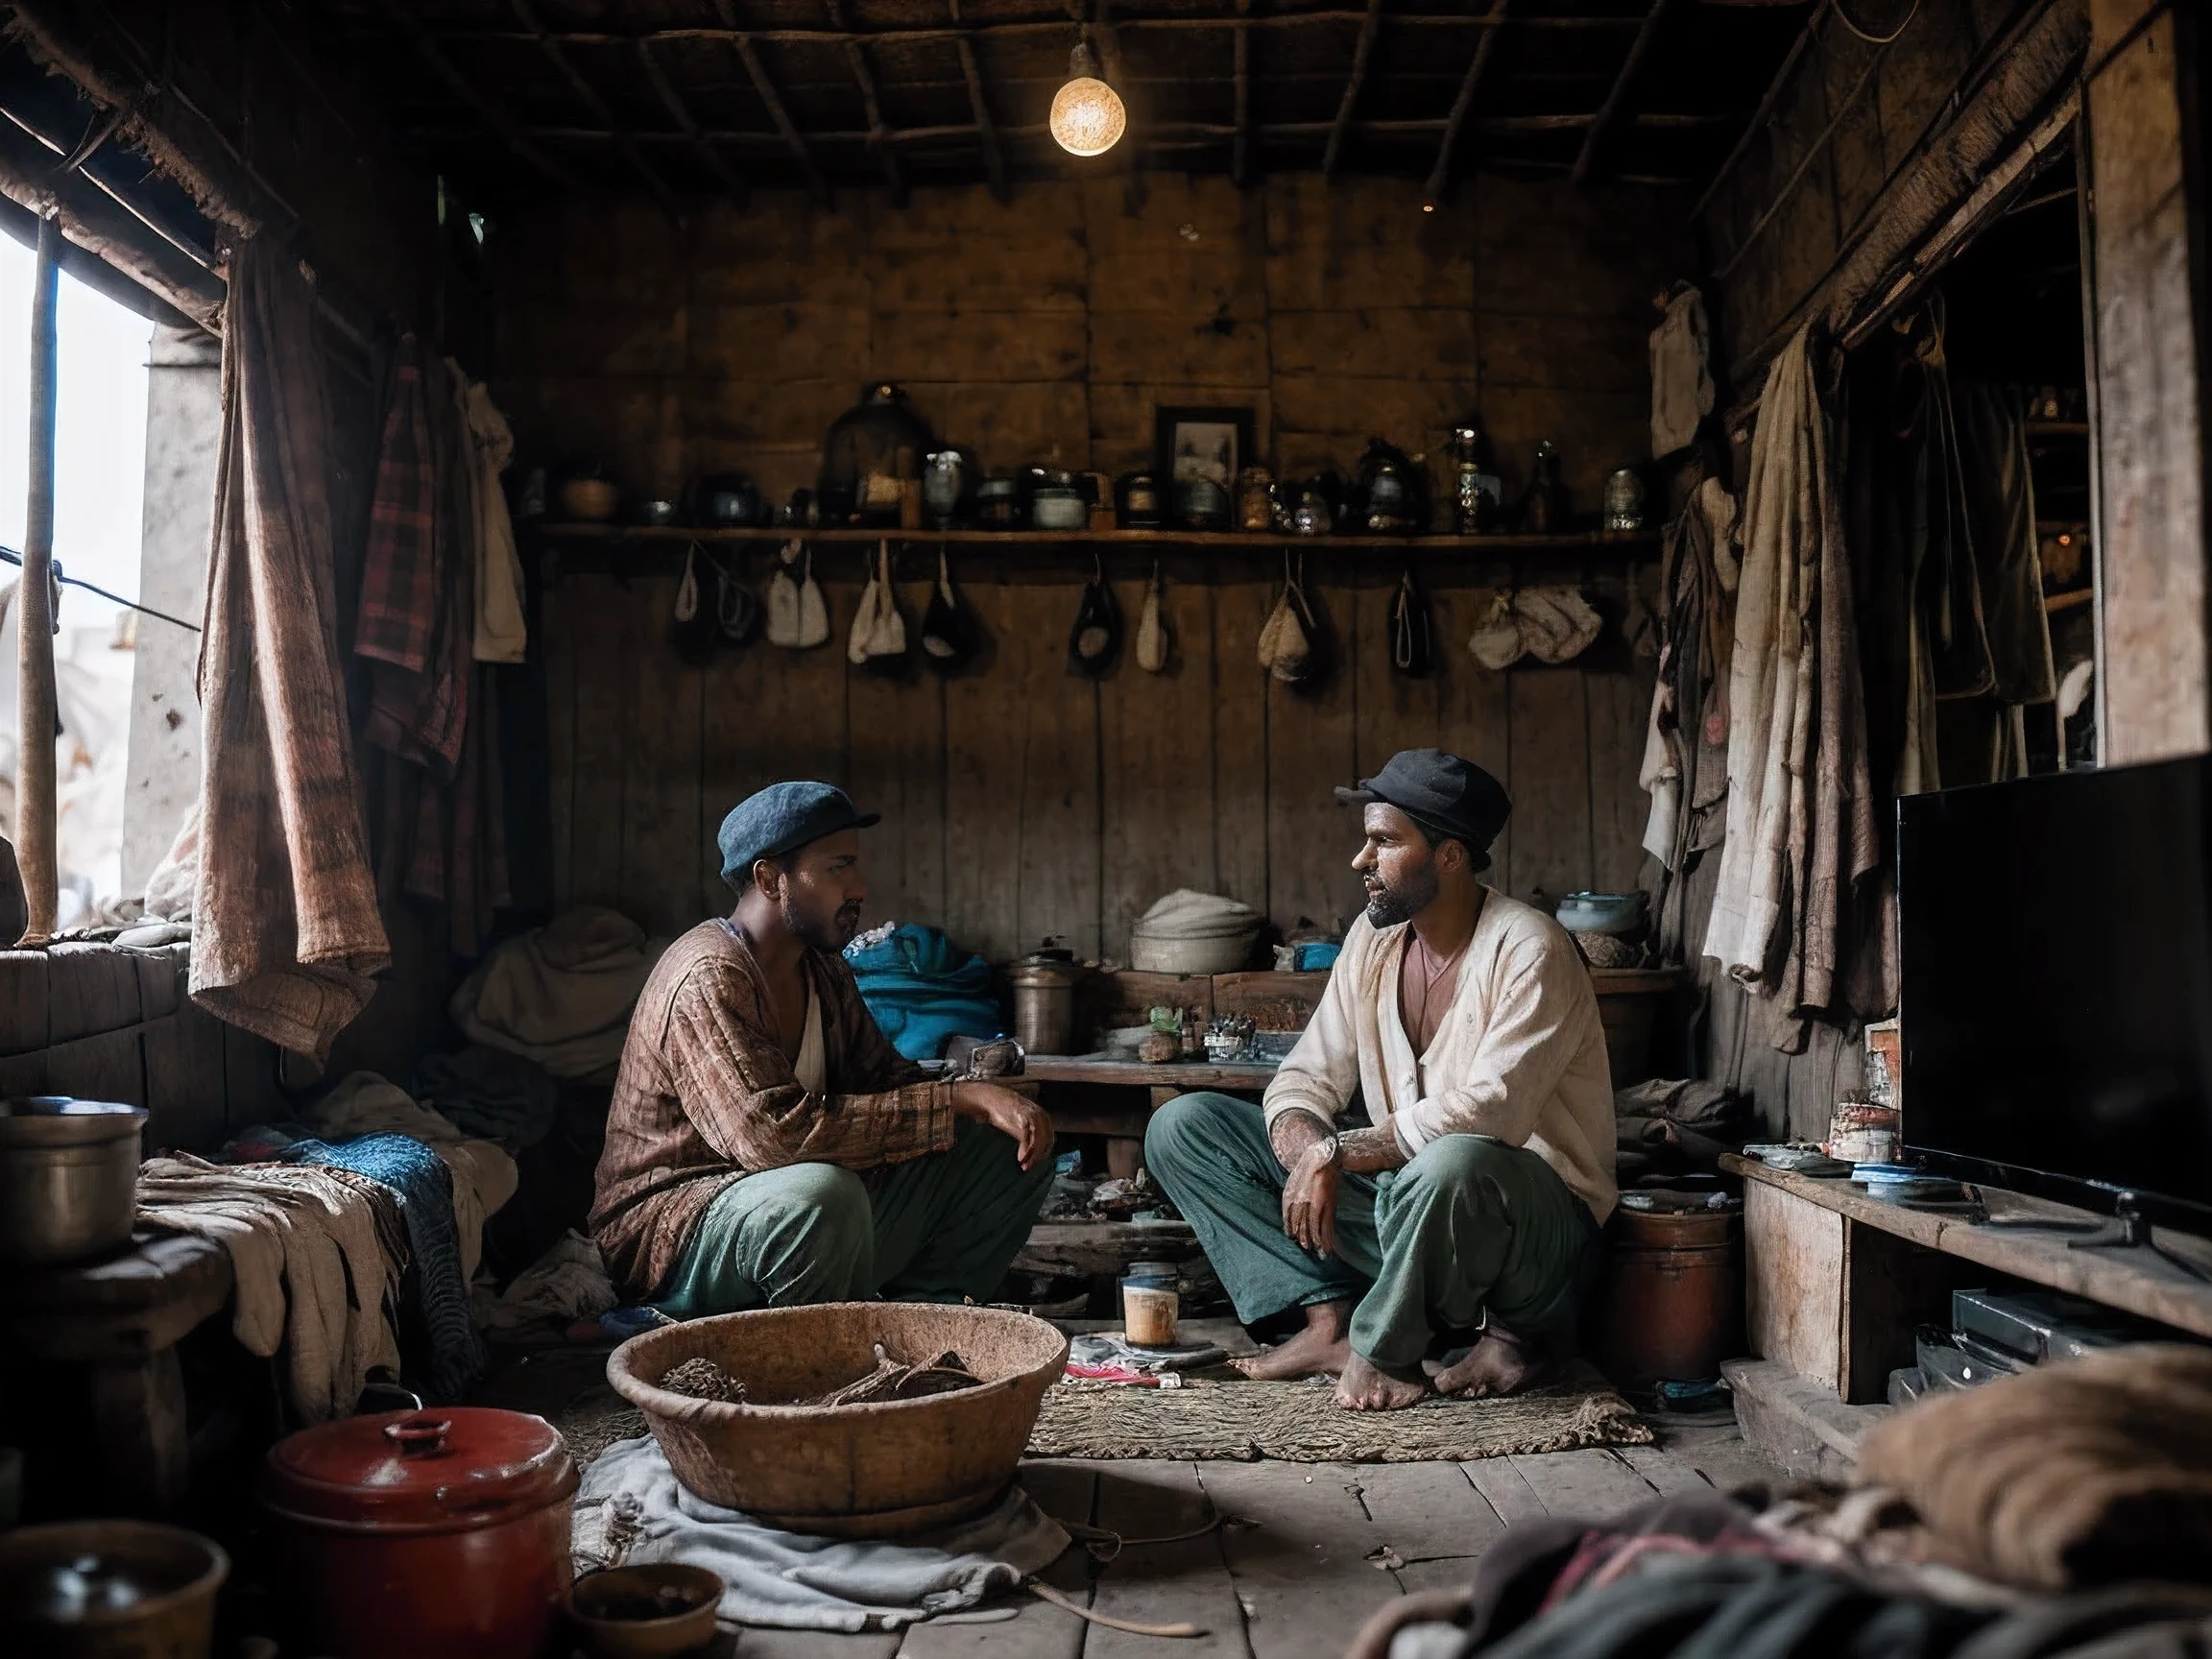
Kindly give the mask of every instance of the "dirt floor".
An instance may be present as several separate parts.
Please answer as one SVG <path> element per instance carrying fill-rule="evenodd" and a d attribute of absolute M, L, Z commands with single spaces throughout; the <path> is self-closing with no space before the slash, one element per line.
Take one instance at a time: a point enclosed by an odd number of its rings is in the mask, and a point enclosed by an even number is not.
<path fill-rule="evenodd" d="M 1205 1635 L 1173 1642 L 1098 1627 L 1025 1594 L 1008 1600 L 1012 1615 L 991 1623 L 928 1623 L 902 1633 L 850 1636 L 751 1628 L 722 1642 L 721 1659 L 1337 1659 L 1373 1608 L 1397 1595 L 1464 1581 L 1476 1558 L 1512 1526 L 1554 1515 L 1602 1519 L 1663 1494 L 1778 1481 L 1780 1474 L 1746 1449 L 1731 1423 L 1663 1430 L 1658 1446 L 1520 1455 L 1460 1463 L 1343 1464 L 1039 1460 L 1024 1464 L 1022 1479 L 1047 1512 L 1137 1538 L 1170 1538 L 1201 1527 L 1217 1510 L 1226 1523 L 1192 1539 L 1129 1546 L 1102 1566 L 1073 1550 L 1046 1575 L 1046 1582 L 1100 1613 L 1145 1623 L 1194 1623 Z M 602 1353 L 571 1350 L 537 1354 L 503 1366 L 484 1403 L 555 1415 L 605 1392 Z"/>

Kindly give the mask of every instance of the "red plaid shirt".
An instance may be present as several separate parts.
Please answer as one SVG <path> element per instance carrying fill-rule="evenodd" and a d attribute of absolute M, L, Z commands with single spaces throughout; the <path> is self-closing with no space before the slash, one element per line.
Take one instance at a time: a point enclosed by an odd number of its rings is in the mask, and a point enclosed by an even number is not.
<path fill-rule="evenodd" d="M 437 617 L 436 587 L 435 484 L 432 442 L 417 337 L 409 333 L 401 337 L 394 390 L 381 443 L 366 551 L 354 645 L 355 653 L 419 673 L 428 668 Z"/>

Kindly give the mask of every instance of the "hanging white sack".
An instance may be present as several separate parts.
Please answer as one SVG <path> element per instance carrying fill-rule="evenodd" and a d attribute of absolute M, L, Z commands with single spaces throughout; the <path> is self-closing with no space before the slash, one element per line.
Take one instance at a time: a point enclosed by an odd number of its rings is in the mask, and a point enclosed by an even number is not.
<path fill-rule="evenodd" d="M 1155 562 L 1141 615 L 1136 643 L 1136 654 L 1139 664 L 1144 671 L 1157 674 L 1164 671 L 1168 660 L 1169 640 L 1163 612 L 1162 582 L 1158 565 Z"/>

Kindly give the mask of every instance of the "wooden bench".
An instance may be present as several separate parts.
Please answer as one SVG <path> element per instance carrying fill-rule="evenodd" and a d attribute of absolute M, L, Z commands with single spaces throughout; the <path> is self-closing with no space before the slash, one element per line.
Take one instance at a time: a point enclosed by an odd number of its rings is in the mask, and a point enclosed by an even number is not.
<path fill-rule="evenodd" d="M 234 1285 L 229 1254 L 219 1244 L 194 1237 L 139 1235 L 123 1253 L 95 1262 L 65 1267 L 19 1268 L 0 1279 L 0 1339 L 10 1353 L 51 1363 L 83 1366 L 86 1369 L 105 1498 L 122 1509 L 152 1513 L 168 1509 L 183 1497 L 190 1471 L 183 1383 L 175 1345 L 187 1334 L 227 1308 Z"/>

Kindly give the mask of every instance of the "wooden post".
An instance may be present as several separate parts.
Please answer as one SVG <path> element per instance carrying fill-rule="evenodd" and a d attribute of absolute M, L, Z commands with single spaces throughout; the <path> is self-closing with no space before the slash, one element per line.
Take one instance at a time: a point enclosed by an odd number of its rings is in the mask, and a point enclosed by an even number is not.
<path fill-rule="evenodd" d="M 19 636 L 18 744 L 14 831 L 29 917 L 21 946 L 43 946 L 54 937 L 57 916 L 56 692 L 53 651 L 52 562 L 58 370 L 57 302 L 62 234 L 58 219 L 49 215 L 40 221 L 33 294 L 28 483 L 22 573 L 16 598 Z"/>

